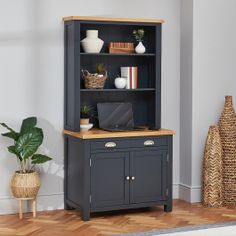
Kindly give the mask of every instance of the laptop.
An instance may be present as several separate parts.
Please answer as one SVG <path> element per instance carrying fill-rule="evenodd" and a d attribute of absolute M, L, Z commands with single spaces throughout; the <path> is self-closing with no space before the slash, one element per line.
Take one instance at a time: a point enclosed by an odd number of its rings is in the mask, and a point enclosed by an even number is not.
<path fill-rule="evenodd" d="M 115 132 L 120 131 L 127 131 L 144 130 L 144 128 L 134 126 L 133 112 L 132 105 L 131 103 L 98 103 L 97 106 L 98 113 L 99 127 L 104 130 L 109 131 Z"/>

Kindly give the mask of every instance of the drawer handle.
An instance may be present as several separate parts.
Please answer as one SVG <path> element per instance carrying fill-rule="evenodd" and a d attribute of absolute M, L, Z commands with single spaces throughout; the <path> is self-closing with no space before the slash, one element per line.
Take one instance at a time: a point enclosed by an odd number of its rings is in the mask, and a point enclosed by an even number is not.
<path fill-rule="evenodd" d="M 154 141 L 152 140 L 146 140 L 144 143 L 145 146 L 150 146 L 154 145 Z"/>
<path fill-rule="evenodd" d="M 114 142 L 107 142 L 106 144 L 105 142 L 105 147 L 109 148 L 116 147 L 116 143 Z"/>

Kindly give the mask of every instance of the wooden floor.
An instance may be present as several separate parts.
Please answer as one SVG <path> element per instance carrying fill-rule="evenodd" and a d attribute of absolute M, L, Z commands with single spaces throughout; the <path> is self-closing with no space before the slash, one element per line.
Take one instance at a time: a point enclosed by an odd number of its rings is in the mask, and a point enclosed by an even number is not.
<path fill-rule="evenodd" d="M 0 236 L 14 235 L 41 236 L 97 236 L 119 234 L 133 232 L 139 232 L 164 228 L 170 228 L 193 225 L 208 224 L 223 222 L 234 221 L 236 220 L 236 208 L 231 208 L 233 209 L 223 207 L 218 209 L 201 207 L 201 204 L 192 204 L 177 200 L 174 203 L 174 207 L 172 213 L 165 213 L 162 207 L 158 207 L 134 210 L 119 211 L 106 213 L 92 214 L 91 220 L 87 222 L 81 221 L 80 215 L 80 211 L 68 211 L 60 210 L 56 211 L 40 212 L 38 213 L 37 218 L 32 218 L 32 214 L 25 214 L 23 220 L 19 220 L 17 215 L 0 216 Z"/>

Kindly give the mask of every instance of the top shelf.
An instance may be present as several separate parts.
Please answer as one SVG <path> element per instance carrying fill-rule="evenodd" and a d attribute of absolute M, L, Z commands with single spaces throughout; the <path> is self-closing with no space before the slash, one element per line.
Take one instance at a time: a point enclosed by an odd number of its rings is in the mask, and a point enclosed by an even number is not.
<path fill-rule="evenodd" d="M 164 23 L 166 22 L 162 19 L 155 19 L 137 18 L 122 18 L 106 17 L 102 17 L 84 16 L 66 16 L 68 17 L 63 17 L 63 21 L 79 20 L 82 21 L 94 21 L 117 22 L 129 22 L 146 23 Z"/>
<path fill-rule="evenodd" d="M 133 56 L 137 57 L 135 56 L 140 57 L 153 57 L 157 54 L 153 53 L 146 53 L 142 54 L 132 53 L 89 53 L 81 52 L 80 55 L 83 56 Z"/>

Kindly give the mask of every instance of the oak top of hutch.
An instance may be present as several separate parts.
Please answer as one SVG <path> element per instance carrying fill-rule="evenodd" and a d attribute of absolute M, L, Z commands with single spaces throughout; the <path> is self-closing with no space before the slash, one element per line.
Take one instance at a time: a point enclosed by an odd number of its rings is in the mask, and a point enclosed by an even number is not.
<path fill-rule="evenodd" d="M 138 18 L 119 18 L 113 17 L 91 16 L 65 16 L 67 17 L 63 17 L 63 21 L 79 20 L 82 21 L 104 21 L 121 22 L 131 22 L 148 23 L 162 23 L 166 22 L 162 19 L 156 19 Z"/>

